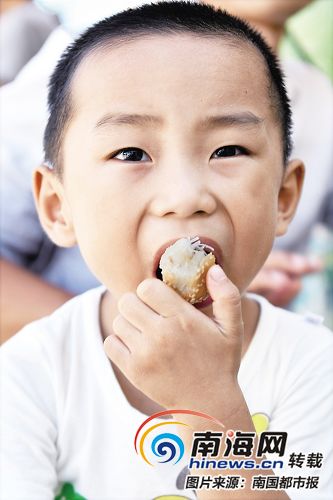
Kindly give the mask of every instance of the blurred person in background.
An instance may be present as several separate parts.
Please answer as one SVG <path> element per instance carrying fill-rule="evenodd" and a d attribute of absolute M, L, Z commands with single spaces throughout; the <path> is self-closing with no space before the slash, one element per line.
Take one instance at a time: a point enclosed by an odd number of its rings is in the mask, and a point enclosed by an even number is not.
<path fill-rule="evenodd" d="M 320 271 L 322 267 L 320 260 L 314 255 L 306 255 L 312 231 L 318 222 L 331 229 L 333 228 L 333 143 L 331 139 L 333 131 L 333 89 L 328 77 L 308 62 L 294 59 L 282 59 L 282 66 L 286 76 L 286 84 L 293 110 L 293 141 L 294 145 L 292 156 L 302 158 L 306 168 L 306 173 L 302 196 L 295 217 L 290 226 L 286 235 L 277 239 L 273 250 L 264 267 L 252 283 L 250 290 L 263 295 L 275 305 L 286 307 L 302 288 L 302 278 L 309 273 Z M 273 49 L 277 52 L 285 32 L 286 23 L 291 16 L 311 3 L 311 0 L 213 0 L 208 2 L 218 8 L 223 8 L 236 15 L 245 19 L 263 35 Z"/>
<path fill-rule="evenodd" d="M 99 284 L 86 266 L 77 248 L 56 248 L 41 228 L 36 212 L 31 189 L 31 178 L 33 169 L 42 162 L 43 156 L 42 138 L 47 118 L 47 88 L 49 77 L 63 51 L 81 31 L 98 20 L 119 11 L 143 3 L 136 0 L 117 1 L 95 0 L 92 4 L 90 0 L 71 1 L 67 0 L 39 0 L 38 4 L 47 11 L 57 15 L 61 23 L 50 35 L 41 49 L 22 70 L 14 81 L 0 89 L 1 109 L 1 139 L 0 144 L 1 166 L 0 201 L 1 205 L 0 248 L 1 291 L 0 296 L 0 330 L 2 342 L 19 330 L 23 325 L 48 314 L 74 295 L 85 291 Z"/>
<path fill-rule="evenodd" d="M 52 31 L 59 23 L 57 18 L 54 14 L 45 11 L 40 8 L 32 0 L 22 0 L 18 1 L 12 0 L 2 0 L 1 4 L 0 19 L 0 85 L 4 84 L 13 80 L 24 65 L 36 54 Z"/>

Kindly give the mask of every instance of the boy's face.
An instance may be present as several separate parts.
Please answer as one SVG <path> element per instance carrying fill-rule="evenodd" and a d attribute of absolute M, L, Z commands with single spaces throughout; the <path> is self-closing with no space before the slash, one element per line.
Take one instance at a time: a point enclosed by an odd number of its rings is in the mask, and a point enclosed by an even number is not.
<path fill-rule="evenodd" d="M 281 130 L 271 104 L 264 65 L 255 49 L 239 42 L 237 46 L 220 40 L 163 35 L 125 44 L 117 48 L 101 50 L 84 61 L 76 73 L 72 88 L 73 115 L 63 142 L 64 174 L 63 183 L 59 185 L 62 201 L 60 208 L 67 225 L 71 224 L 82 253 L 90 268 L 117 298 L 126 291 L 134 291 L 142 280 L 155 275 L 157 256 L 168 242 L 186 236 L 195 236 L 212 240 L 220 263 L 231 280 L 243 291 L 263 264 L 269 252 L 276 232 L 282 233 L 287 225 L 279 211 L 289 201 L 279 200 L 279 191 L 283 175 Z"/>

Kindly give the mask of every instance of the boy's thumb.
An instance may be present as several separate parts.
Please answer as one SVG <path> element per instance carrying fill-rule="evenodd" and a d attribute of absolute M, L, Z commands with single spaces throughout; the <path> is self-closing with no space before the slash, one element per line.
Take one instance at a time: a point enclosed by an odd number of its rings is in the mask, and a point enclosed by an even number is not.
<path fill-rule="evenodd" d="M 241 297 L 238 288 L 229 280 L 220 265 L 214 265 L 208 271 L 206 279 L 206 283 L 208 291 L 213 301 L 212 305 L 213 309 L 214 318 L 220 327 L 223 333 L 227 336 L 241 336 L 243 332 L 243 326 L 241 306 Z"/>

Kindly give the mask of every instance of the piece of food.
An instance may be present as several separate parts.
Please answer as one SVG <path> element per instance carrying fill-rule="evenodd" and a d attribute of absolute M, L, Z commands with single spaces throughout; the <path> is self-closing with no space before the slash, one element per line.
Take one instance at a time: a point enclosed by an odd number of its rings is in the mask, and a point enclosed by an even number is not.
<path fill-rule="evenodd" d="M 161 257 L 159 267 L 161 271 L 163 282 L 174 289 L 186 300 L 192 304 L 201 302 L 207 298 L 208 294 L 206 286 L 206 275 L 209 268 L 215 264 L 215 257 L 213 254 L 214 249 L 200 241 L 198 236 L 193 238 L 182 238 L 176 241 L 174 244 L 167 248 Z"/>

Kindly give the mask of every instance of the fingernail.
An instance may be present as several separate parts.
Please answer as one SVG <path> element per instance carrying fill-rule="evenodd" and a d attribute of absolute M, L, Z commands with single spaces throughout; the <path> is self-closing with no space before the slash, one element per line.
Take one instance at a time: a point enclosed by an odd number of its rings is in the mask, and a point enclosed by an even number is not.
<path fill-rule="evenodd" d="M 218 282 L 222 281 L 225 277 L 225 274 L 220 266 L 216 265 L 215 265 L 211 268 L 210 273 L 210 275 L 213 280 L 217 282 Z"/>

